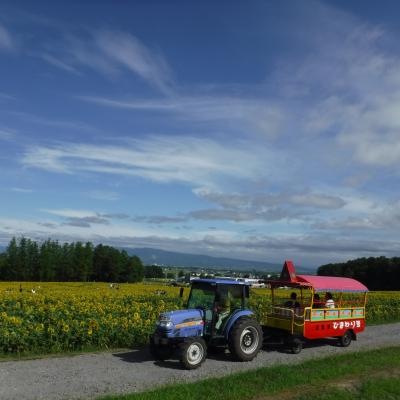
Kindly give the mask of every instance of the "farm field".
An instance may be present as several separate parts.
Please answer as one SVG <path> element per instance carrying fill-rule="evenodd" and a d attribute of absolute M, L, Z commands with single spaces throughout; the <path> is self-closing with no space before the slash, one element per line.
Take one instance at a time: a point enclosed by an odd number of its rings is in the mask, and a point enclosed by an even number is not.
<path fill-rule="evenodd" d="M 105 283 L 37 283 L 1 282 L 0 287 L 0 354 L 38 354 L 76 351 L 88 349 L 103 349 L 140 346 L 145 344 L 149 335 L 153 329 L 155 321 L 160 312 L 182 307 L 184 301 L 179 296 L 180 288 L 150 284 L 122 284 L 112 285 Z M 367 323 L 372 324 L 400 321 L 400 292 L 370 292 L 367 307 Z M 265 289 L 254 289 L 251 295 L 250 307 L 260 317 L 270 303 L 269 291 Z M 184 299 L 190 291 L 185 289 Z"/>

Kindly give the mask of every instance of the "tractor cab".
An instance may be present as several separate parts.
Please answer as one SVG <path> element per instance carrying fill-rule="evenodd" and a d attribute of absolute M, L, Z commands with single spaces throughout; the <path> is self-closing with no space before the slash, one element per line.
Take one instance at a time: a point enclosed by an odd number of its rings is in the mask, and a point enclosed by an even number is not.
<path fill-rule="evenodd" d="M 217 341 L 224 338 L 224 333 L 228 322 L 232 316 L 246 310 L 249 296 L 249 285 L 234 280 L 214 279 L 199 279 L 193 281 L 188 300 L 187 309 L 199 309 L 203 311 L 204 325 L 204 336 L 209 340 Z"/>

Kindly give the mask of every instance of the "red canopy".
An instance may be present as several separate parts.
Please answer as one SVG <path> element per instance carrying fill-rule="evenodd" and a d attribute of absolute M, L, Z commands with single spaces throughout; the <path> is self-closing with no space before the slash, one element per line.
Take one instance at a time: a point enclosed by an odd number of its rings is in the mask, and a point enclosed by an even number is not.
<path fill-rule="evenodd" d="M 308 284 L 313 287 L 315 291 L 330 291 L 353 292 L 364 292 L 368 291 L 368 288 L 360 282 L 354 279 L 342 277 L 319 276 L 307 275 L 297 275 L 297 279 L 298 283 L 303 284 Z"/>
<path fill-rule="evenodd" d="M 367 292 L 368 288 L 358 281 L 351 278 L 325 276 L 303 275 L 296 275 L 295 267 L 292 261 L 286 260 L 283 267 L 279 281 L 270 280 L 266 281 L 273 286 L 283 286 L 296 287 L 300 286 L 307 287 L 313 287 L 315 291 L 329 291 L 352 292 Z"/>

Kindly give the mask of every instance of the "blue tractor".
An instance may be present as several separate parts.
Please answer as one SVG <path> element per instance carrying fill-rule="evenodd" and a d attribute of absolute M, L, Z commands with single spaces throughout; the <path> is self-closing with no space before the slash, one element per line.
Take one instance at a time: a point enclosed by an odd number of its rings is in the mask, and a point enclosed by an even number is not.
<path fill-rule="evenodd" d="M 156 360 L 165 360 L 177 355 L 183 367 L 187 369 L 194 369 L 199 367 L 206 358 L 208 348 L 228 348 L 233 357 L 240 361 L 250 361 L 258 354 L 263 342 L 263 334 L 262 329 L 247 306 L 249 295 L 249 284 L 233 280 L 215 279 L 199 279 L 192 281 L 190 294 L 188 300 L 187 309 L 162 313 L 157 321 L 155 331 L 150 337 L 150 351 Z"/>

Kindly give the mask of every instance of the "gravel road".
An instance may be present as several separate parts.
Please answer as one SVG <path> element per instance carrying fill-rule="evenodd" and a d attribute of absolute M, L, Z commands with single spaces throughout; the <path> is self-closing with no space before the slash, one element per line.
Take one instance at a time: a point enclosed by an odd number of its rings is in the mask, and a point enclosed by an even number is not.
<path fill-rule="evenodd" d="M 337 347 L 336 341 L 326 340 L 315 342 L 306 346 L 300 354 L 296 355 L 285 353 L 281 347 L 265 347 L 253 362 L 243 363 L 231 361 L 228 354 L 210 355 L 206 361 L 199 369 L 192 371 L 182 370 L 177 361 L 154 362 L 146 349 L 121 352 L 106 352 L 86 354 L 68 357 L 49 358 L 33 360 L 0 362 L 0 400 L 16 399 L 20 400 L 43 399 L 90 399 L 101 395 L 125 393 L 140 391 L 153 387 L 178 382 L 188 382 L 210 377 L 221 376 L 240 371 L 279 364 L 292 364 L 312 358 L 326 356 L 332 354 L 342 354 L 356 351 L 400 344 L 400 323 L 384 325 L 367 327 L 365 332 L 361 333 L 356 341 L 347 348 Z"/>

